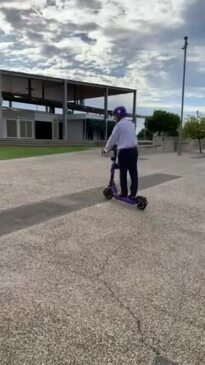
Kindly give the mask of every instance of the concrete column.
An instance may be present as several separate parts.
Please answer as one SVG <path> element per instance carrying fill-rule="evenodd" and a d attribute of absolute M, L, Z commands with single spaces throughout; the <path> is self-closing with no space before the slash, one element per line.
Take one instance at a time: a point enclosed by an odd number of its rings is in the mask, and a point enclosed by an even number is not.
<path fill-rule="evenodd" d="M 136 89 L 133 93 L 133 124 L 134 122 L 136 127 L 137 125 L 137 119 L 136 115 L 137 103 L 137 91 Z"/>
<path fill-rule="evenodd" d="M 87 140 L 87 121 L 85 117 L 85 132 L 84 130 L 85 134 L 85 138 L 83 139 Z"/>
<path fill-rule="evenodd" d="M 18 116 L 16 120 L 17 126 L 17 138 L 20 138 L 21 137 L 20 130 L 20 117 Z"/>
<path fill-rule="evenodd" d="M 2 106 L 3 102 L 2 95 L 2 75 L 0 71 L 0 139 L 3 139 L 3 115 Z"/>
<path fill-rule="evenodd" d="M 55 114 L 55 107 L 51 106 L 49 108 L 49 113 L 54 114 Z"/>
<path fill-rule="evenodd" d="M 107 86 L 105 89 L 104 105 L 104 115 L 105 131 L 105 138 L 107 142 L 108 136 L 108 100 L 109 90 Z"/>
<path fill-rule="evenodd" d="M 53 140 L 57 139 L 55 137 L 55 122 L 56 121 L 52 120 L 52 140 Z"/>
<path fill-rule="evenodd" d="M 35 120 L 32 120 L 32 139 L 35 139 Z"/>
<path fill-rule="evenodd" d="M 64 84 L 64 94 L 63 111 L 63 138 L 64 140 L 68 140 L 68 116 L 67 101 L 68 97 L 67 92 L 67 82 L 65 79 Z"/>

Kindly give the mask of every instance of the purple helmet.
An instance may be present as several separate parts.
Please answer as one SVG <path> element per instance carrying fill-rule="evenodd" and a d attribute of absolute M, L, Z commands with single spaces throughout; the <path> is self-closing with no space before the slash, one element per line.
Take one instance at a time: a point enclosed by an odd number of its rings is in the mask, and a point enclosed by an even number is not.
<path fill-rule="evenodd" d="M 113 112 L 113 116 L 116 116 L 120 118 L 124 118 L 127 114 L 127 112 L 124 106 L 120 106 L 116 108 L 115 108 Z"/>

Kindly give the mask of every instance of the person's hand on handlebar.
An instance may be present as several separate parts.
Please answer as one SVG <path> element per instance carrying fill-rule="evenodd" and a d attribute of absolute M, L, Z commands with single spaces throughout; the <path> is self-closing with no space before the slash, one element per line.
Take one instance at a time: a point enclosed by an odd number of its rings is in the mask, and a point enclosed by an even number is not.
<path fill-rule="evenodd" d="M 102 155 L 107 154 L 111 151 L 114 151 L 115 154 L 117 150 L 117 145 L 115 145 L 111 148 L 107 148 L 106 145 L 102 150 Z"/>
<path fill-rule="evenodd" d="M 105 146 L 103 149 L 102 147 L 101 154 L 103 156 L 109 152 L 107 148 Z"/>

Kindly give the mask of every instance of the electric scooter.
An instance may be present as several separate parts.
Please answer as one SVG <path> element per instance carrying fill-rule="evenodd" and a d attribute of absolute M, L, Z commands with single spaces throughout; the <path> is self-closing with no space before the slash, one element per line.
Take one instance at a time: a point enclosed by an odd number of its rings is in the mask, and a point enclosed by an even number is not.
<path fill-rule="evenodd" d="M 119 194 L 114 179 L 115 175 L 115 171 L 119 169 L 119 166 L 117 162 L 117 150 L 115 147 L 110 150 L 114 152 L 114 156 L 110 158 L 112 162 L 110 172 L 110 180 L 107 188 L 104 189 L 103 194 L 105 198 L 105 199 L 110 200 L 114 198 L 116 200 L 129 205 L 137 207 L 140 210 L 145 210 L 148 204 L 147 198 L 142 196 L 138 196 L 134 199 L 130 199 L 129 197 L 124 197 L 120 195 Z"/>

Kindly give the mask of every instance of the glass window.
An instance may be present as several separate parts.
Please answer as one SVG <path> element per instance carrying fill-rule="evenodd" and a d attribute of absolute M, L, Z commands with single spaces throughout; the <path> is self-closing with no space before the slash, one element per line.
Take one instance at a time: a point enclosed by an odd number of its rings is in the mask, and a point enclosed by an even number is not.
<path fill-rule="evenodd" d="M 20 123 L 20 137 L 25 138 L 26 136 L 26 121 L 21 120 Z"/>
<path fill-rule="evenodd" d="M 18 137 L 17 136 L 17 121 L 15 120 L 7 120 L 7 137 L 14 138 Z"/>
<path fill-rule="evenodd" d="M 22 120 L 20 120 L 20 137 L 23 138 L 32 138 L 33 134 L 32 127 L 32 121 Z"/>
<path fill-rule="evenodd" d="M 33 121 L 26 121 L 26 125 L 27 135 L 28 138 L 32 138 L 33 137 L 32 122 Z"/>

